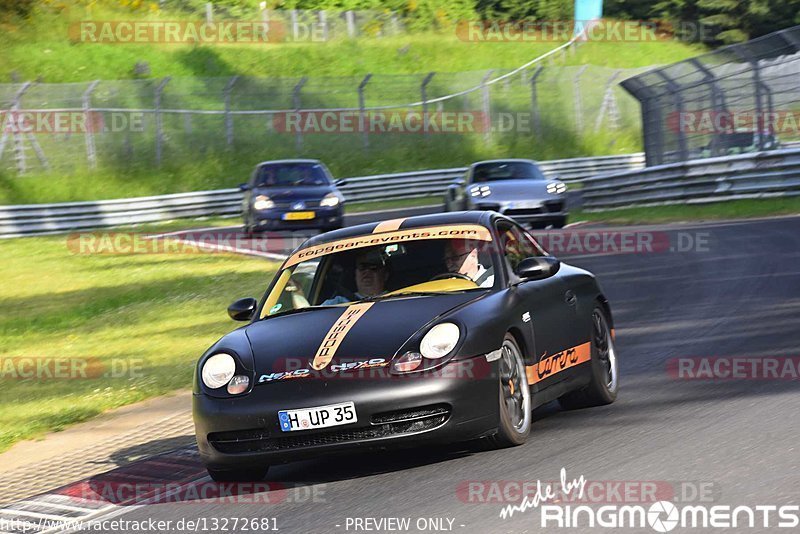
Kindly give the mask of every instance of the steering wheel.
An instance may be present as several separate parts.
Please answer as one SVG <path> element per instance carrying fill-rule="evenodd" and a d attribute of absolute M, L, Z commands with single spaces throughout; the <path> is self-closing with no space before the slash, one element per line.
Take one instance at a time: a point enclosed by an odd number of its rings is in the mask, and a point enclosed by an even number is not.
<path fill-rule="evenodd" d="M 467 280 L 472 282 L 473 280 L 468 276 L 459 272 L 447 272 L 441 273 L 436 275 L 429 280 L 434 281 L 447 279 L 452 278 L 457 278 Z"/>

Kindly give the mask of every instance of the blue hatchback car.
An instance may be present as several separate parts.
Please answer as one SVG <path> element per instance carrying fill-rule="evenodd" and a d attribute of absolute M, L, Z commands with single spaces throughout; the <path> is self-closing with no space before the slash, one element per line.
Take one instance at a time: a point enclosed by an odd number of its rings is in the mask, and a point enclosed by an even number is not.
<path fill-rule="evenodd" d="M 344 185 L 344 180 L 334 180 L 329 170 L 320 161 L 308 159 L 264 161 L 257 165 L 248 182 L 239 186 L 245 192 L 243 204 L 244 231 L 251 233 L 272 230 L 293 230 L 316 229 L 327 231 L 340 228 L 343 223 L 344 196 L 337 189 L 337 185 Z"/>

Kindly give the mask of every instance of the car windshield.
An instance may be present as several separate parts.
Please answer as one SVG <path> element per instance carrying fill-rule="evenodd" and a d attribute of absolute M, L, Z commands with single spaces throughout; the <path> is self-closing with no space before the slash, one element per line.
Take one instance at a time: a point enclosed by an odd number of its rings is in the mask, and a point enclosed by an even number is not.
<path fill-rule="evenodd" d="M 522 179 L 545 180 L 546 178 L 538 166 L 533 163 L 524 161 L 516 162 L 496 162 L 477 164 L 473 170 L 473 183 L 518 179 Z"/>
<path fill-rule="evenodd" d="M 312 186 L 330 185 L 326 172 L 320 163 L 298 163 L 268 164 L 260 166 L 257 172 L 255 187 L 277 187 Z"/>
<path fill-rule="evenodd" d="M 372 234 L 326 243 L 297 251 L 286 261 L 265 301 L 261 314 L 261 318 L 315 307 L 344 305 L 355 302 L 417 297 L 447 293 L 484 290 L 493 287 L 495 279 L 495 267 L 491 249 L 491 234 L 485 227 L 468 224 Z"/>

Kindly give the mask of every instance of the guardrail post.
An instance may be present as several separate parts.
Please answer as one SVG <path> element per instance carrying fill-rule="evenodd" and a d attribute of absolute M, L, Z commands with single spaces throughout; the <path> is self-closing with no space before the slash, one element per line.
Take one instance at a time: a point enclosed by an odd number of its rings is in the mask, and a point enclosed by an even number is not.
<path fill-rule="evenodd" d="M 369 148 L 369 134 L 368 127 L 366 123 L 365 101 L 364 90 L 372 75 L 370 72 L 362 80 L 358 87 L 359 113 L 359 127 L 362 131 L 364 148 Z"/>
<path fill-rule="evenodd" d="M 423 115 L 423 131 L 426 138 L 429 134 L 429 122 L 427 112 L 428 107 L 427 96 L 427 86 L 436 73 L 434 72 L 429 72 L 423 80 L 420 87 Z"/>
<path fill-rule="evenodd" d="M 346 23 L 347 27 L 348 37 L 353 38 L 356 36 L 356 30 L 354 14 L 352 11 L 349 10 L 345 12 Z"/>
<path fill-rule="evenodd" d="M 155 124 L 156 132 L 156 162 L 159 167 L 162 161 L 163 127 L 161 109 L 161 101 L 164 88 L 171 79 L 171 77 L 165 77 L 156 88 L 155 92 L 154 103 Z"/>
<path fill-rule="evenodd" d="M 540 117 L 540 112 L 538 104 L 537 83 L 538 78 L 541 74 L 544 68 L 539 65 L 530 79 L 531 87 L 531 106 L 532 120 L 535 136 L 540 139 L 542 137 Z"/>
<path fill-rule="evenodd" d="M 323 10 L 318 11 L 319 23 L 321 26 L 322 33 L 322 37 L 323 41 L 328 41 L 329 37 L 329 31 L 327 17 L 327 11 Z"/>
<path fill-rule="evenodd" d="M 228 148 L 232 147 L 234 140 L 234 127 L 231 112 L 231 93 L 234 86 L 238 80 L 240 76 L 233 76 L 226 85 L 223 91 L 224 99 L 226 139 Z"/>
<path fill-rule="evenodd" d="M 490 98 L 489 87 L 487 83 L 494 71 L 490 69 L 484 76 L 481 81 L 481 95 L 484 130 L 484 140 L 488 142 L 491 138 L 492 121 L 490 114 L 491 111 L 490 106 Z"/>
<path fill-rule="evenodd" d="M 95 169 L 97 163 L 93 129 L 93 123 L 90 119 L 91 107 L 91 96 L 97 86 L 100 82 L 100 80 L 92 81 L 82 96 L 82 101 L 84 117 L 87 128 L 85 136 L 87 160 L 90 168 Z"/>
<path fill-rule="evenodd" d="M 588 66 L 589 65 L 583 65 L 577 72 L 573 81 L 574 93 L 575 120 L 576 132 L 579 136 L 583 134 L 583 113 L 582 96 L 580 88 L 580 78 Z"/>
<path fill-rule="evenodd" d="M 213 23 L 213 6 L 211 2 L 207 2 L 205 6 L 206 23 L 209 24 L 209 25 Z"/>
<path fill-rule="evenodd" d="M 301 105 L 301 90 L 307 81 L 307 77 L 303 77 L 294 87 L 292 93 L 293 105 L 295 112 L 300 113 Z M 295 134 L 296 151 L 298 154 L 302 153 L 303 147 L 302 121 L 298 121 L 298 128 Z"/>

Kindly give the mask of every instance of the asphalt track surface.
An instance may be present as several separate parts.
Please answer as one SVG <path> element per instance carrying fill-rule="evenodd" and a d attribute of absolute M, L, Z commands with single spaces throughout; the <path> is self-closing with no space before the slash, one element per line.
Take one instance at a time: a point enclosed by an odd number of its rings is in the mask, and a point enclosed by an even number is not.
<path fill-rule="evenodd" d="M 523 446 L 490 452 L 464 446 L 330 457 L 273 467 L 267 479 L 273 489 L 270 494 L 243 490 L 237 496 L 241 503 L 202 501 L 117 507 L 113 519 L 132 521 L 172 520 L 172 532 L 180 519 L 228 520 L 232 532 L 233 518 L 274 518 L 273 526 L 286 533 L 377 532 L 656 532 L 651 528 L 541 528 L 539 509 L 533 508 L 502 520 L 500 512 L 504 505 L 520 503 L 515 482 L 558 481 L 562 467 L 569 479 L 583 476 L 594 484 L 596 503 L 651 503 L 653 494 L 643 494 L 637 489 L 656 488 L 656 499 L 719 505 L 796 505 L 800 499 L 800 395 L 798 379 L 737 379 L 691 380 L 675 378 L 668 370 L 671 359 L 683 357 L 739 357 L 762 358 L 800 356 L 800 217 L 753 221 L 635 228 L 663 244 L 658 252 L 562 254 L 562 259 L 596 273 L 613 307 L 621 372 L 621 388 L 617 403 L 604 407 L 565 412 L 554 403 L 536 410 L 530 440 Z M 393 529 L 394 524 L 355 523 L 365 519 L 410 518 L 409 529 Z M 738 528 L 733 532 L 797 531 L 796 529 Z M 431 518 L 443 521 L 440 529 L 419 521 Z"/>

